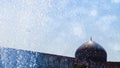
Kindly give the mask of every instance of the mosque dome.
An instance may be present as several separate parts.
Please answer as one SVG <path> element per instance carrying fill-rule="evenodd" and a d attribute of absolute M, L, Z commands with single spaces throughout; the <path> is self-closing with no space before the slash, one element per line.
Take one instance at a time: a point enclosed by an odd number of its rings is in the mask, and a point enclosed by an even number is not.
<path fill-rule="evenodd" d="M 76 50 L 75 57 L 80 60 L 83 61 L 87 61 L 100 62 L 106 62 L 107 60 L 107 54 L 105 50 L 102 46 L 97 43 L 93 41 L 92 42 L 92 38 L 90 41 L 84 43 Z"/>

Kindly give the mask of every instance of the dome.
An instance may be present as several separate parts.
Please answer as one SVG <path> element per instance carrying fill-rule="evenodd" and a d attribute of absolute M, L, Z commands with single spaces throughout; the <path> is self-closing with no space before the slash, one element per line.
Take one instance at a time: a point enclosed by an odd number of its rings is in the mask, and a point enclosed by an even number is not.
<path fill-rule="evenodd" d="M 100 62 L 106 62 L 107 60 L 107 54 L 105 50 L 102 46 L 95 42 L 91 40 L 89 41 L 84 43 L 76 50 L 75 57 L 80 60 L 83 61 L 87 61 Z"/>

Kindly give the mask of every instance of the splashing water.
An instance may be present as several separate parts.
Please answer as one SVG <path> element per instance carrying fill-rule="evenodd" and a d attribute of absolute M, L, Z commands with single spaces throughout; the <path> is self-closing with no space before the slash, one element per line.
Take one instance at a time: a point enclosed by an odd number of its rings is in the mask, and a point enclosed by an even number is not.
<path fill-rule="evenodd" d="M 38 1 L 30 0 L 19 0 L 17 1 L 0 1 L 0 10 L 1 8 L 0 15 L 0 30 L 1 28 L 0 35 L 0 68 L 37 68 L 37 59 L 38 53 L 36 52 L 28 51 L 24 51 L 27 50 L 34 50 L 39 51 L 40 49 L 42 50 L 41 42 L 42 36 L 41 36 L 44 30 L 43 30 L 48 19 L 48 17 L 47 15 L 50 4 L 49 2 L 51 1 L 47 0 L 42 0 Z M 10 48 L 24 49 L 26 49 L 24 50 L 20 50 L 12 49 Z M 7 48 L 2 48 L 4 47 L 9 47 Z M 3 2 L 5 3 L 2 3 Z"/>
<path fill-rule="evenodd" d="M 50 0 L 42 0 L 38 1 L 38 0 L 37 1 L 31 0 L 21 0 L 19 1 L 2 1 L 5 3 L 0 4 L 0 10 L 1 8 L 0 15 L 0 31 L 1 29 L 0 34 L 0 47 L 7 47 L 20 49 L 31 50 L 35 50 L 37 51 L 42 50 L 40 51 L 44 50 L 44 46 L 42 46 L 42 40 L 44 39 L 42 35 L 44 35 L 43 33 L 47 30 L 43 30 L 46 28 L 46 24 L 47 24 L 49 18 L 47 14 L 48 14 L 50 6 Z M 1 0 L 0 3 L 2 2 Z"/>
<path fill-rule="evenodd" d="M 36 52 L 29 51 L 23 50 L 18 50 L 10 48 L 0 48 L 0 68 L 72 68 L 73 61 L 72 58 L 62 57 L 63 56 L 58 56 L 47 54 Z"/>

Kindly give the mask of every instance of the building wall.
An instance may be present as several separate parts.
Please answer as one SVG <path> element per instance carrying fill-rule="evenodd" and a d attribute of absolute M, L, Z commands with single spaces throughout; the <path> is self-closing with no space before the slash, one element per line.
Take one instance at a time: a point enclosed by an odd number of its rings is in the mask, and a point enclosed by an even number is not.
<path fill-rule="evenodd" d="M 89 62 L 85 62 L 87 61 L 82 62 L 79 60 L 74 58 L 62 56 L 55 55 L 42 53 L 30 51 L 23 50 L 19 50 L 10 48 L 0 48 L 0 68 L 85 68 L 83 67 L 92 68 L 120 68 L 120 62 L 111 62 L 101 63 Z"/>
<path fill-rule="evenodd" d="M 88 62 L 84 63 L 78 63 L 74 65 L 74 68 L 80 68 L 80 66 L 84 68 L 86 67 L 87 68 L 120 68 L 120 62 L 106 62 L 102 63 L 98 62 Z"/>

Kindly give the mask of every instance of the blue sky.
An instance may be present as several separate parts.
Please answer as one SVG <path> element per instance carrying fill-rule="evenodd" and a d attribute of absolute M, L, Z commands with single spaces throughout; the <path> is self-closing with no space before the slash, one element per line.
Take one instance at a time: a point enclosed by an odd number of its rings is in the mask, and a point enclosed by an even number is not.
<path fill-rule="evenodd" d="M 3 1 L 5 0 L 0 0 L 0 46 L 3 47 L 9 47 L 13 48 L 29 50 L 43 52 L 53 54 L 68 56 L 73 57 L 76 50 L 80 45 L 87 41 L 89 41 L 89 39 L 92 35 L 94 41 L 98 42 L 102 46 L 106 49 L 108 56 L 108 61 L 120 61 L 120 30 L 119 32 L 120 26 L 120 0 L 92 0 L 9 0 Z"/>

